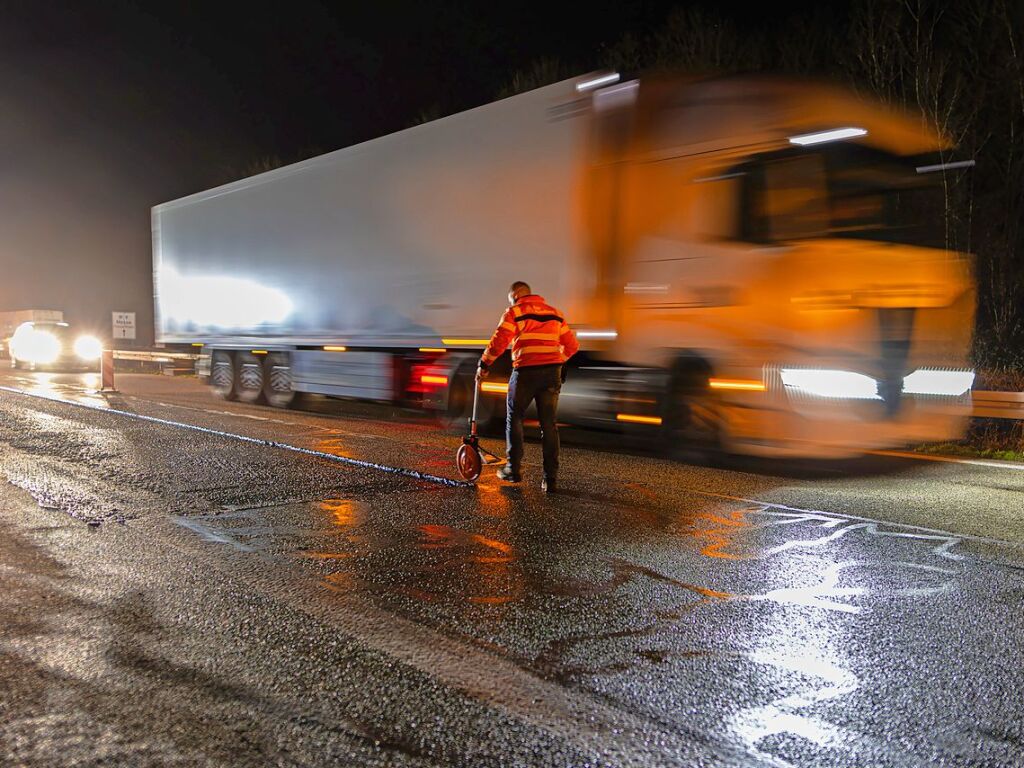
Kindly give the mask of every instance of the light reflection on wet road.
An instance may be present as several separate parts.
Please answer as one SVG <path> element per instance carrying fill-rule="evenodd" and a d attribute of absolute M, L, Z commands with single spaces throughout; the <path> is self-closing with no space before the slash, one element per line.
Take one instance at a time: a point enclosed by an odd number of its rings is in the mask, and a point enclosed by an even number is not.
<path fill-rule="evenodd" d="M 1004 659 L 1019 659 L 1024 640 L 1020 609 L 1024 558 L 1016 544 L 821 511 L 789 503 L 740 501 L 761 494 L 760 479 L 674 466 L 661 477 L 657 459 L 573 451 L 576 466 L 597 465 L 596 477 L 578 479 L 568 494 L 554 499 L 487 481 L 475 489 L 450 488 L 343 467 L 326 470 L 314 460 L 241 443 L 195 446 L 196 437 L 153 424 L 127 425 L 114 414 L 70 413 L 67 406 L 1 394 L 6 423 L 81 442 L 64 460 L 66 499 L 51 494 L 58 465 L 41 463 L 45 447 L 0 434 L 2 468 L 16 485 L 35 487 L 59 509 L 109 483 L 128 505 L 134 494 L 116 468 L 137 461 L 131 477 L 144 488 L 127 520 L 170 519 L 210 557 L 253 564 L 353 606 L 361 604 L 512 664 L 529 678 L 549 682 L 706 749 L 724 764 L 813 765 L 1013 765 L 1020 756 L 1024 712 L 1018 695 L 977 695 L 977 691 L 1024 691 L 1024 671 Z M 253 429 L 294 429 L 288 440 L 352 458 L 410 462 L 419 471 L 438 472 L 451 442 L 417 423 L 397 437 L 381 424 L 339 424 L 289 413 L 280 425 L 252 420 Z M 168 410 L 158 399 L 140 397 L 117 404 L 162 417 Z M 232 465 L 247 466 L 253 488 L 223 480 Z M 654 745 L 635 764 L 669 764 L 668 753 Z M 364 431 L 381 430 L 388 438 L 368 457 Z M 93 397 L 49 380 L 40 393 Z M 138 445 L 149 436 L 160 445 L 138 466 Z M 616 468 L 621 477 L 615 486 L 601 480 Z M 156 512 L 153 501 L 174 498 Z M 934 474 L 921 491 L 933 493 Z M 211 414 L 200 400 L 194 413 Z"/>

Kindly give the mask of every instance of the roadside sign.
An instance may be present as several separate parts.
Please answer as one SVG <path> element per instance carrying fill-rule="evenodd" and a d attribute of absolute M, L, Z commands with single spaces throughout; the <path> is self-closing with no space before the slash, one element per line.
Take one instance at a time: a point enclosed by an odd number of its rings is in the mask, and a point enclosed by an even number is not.
<path fill-rule="evenodd" d="M 114 311 L 112 315 L 113 338 L 118 339 L 129 339 L 134 340 L 136 337 L 136 312 L 118 312 Z"/>

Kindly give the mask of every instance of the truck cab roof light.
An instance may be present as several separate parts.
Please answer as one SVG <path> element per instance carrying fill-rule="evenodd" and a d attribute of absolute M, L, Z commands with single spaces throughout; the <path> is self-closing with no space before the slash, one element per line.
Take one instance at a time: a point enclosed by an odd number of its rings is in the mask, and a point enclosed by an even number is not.
<path fill-rule="evenodd" d="M 974 167 L 976 164 L 975 160 L 965 160 L 946 163 L 941 163 L 916 167 L 916 172 L 920 174 Z"/>
<path fill-rule="evenodd" d="M 855 127 L 845 127 L 830 130 L 812 133 L 793 136 L 788 138 L 789 143 L 796 145 L 805 146 L 842 140 L 866 135 L 868 133 L 866 129 Z"/>
<path fill-rule="evenodd" d="M 618 82 L 620 78 L 619 73 L 609 73 L 604 75 L 599 76 L 577 83 L 575 87 L 577 92 L 583 92 Z"/>

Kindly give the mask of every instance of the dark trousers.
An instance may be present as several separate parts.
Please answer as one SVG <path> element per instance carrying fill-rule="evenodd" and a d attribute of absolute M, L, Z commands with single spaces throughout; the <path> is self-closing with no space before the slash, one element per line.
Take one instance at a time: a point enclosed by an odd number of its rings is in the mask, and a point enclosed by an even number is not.
<path fill-rule="evenodd" d="M 520 473 L 524 450 L 523 417 L 531 402 L 536 401 L 538 416 L 542 433 L 544 474 L 546 478 L 556 479 L 558 471 L 560 443 L 556 420 L 558 402 L 561 385 L 561 365 L 524 366 L 514 370 L 510 379 L 507 397 L 507 418 L 506 423 L 507 455 L 510 468 L 516 474 Z"/>

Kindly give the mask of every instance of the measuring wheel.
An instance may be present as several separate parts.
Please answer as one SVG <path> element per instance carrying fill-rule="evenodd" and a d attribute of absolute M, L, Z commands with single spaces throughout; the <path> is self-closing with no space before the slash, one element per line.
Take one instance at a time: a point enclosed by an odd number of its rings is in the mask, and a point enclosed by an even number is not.
<path fill-rule="evenodd" d="M 485 464 L 489 465 L 501 463 L 501 459 L 480 446 L 477 434 L 477 412 L 479 396 L 479 382 L 475 382 L 472 413 L 470 420 L 470 433 L 463 438 L 463 443 L 458 449 L 456 455 L 456 464 L 457 470 L 461 477 L 470 482 L 475 482 L 480 476 L 482 468 Z"/>
<path fill-rule="evenodd" d="M 472 438 L 465 438 L 463 443 L 458 449 L 456 455 L 456 463 L 457 469 L 461 477 L 470 482 L 475 482 L 480 476 L 483 463 L 476 441 Z"/>

